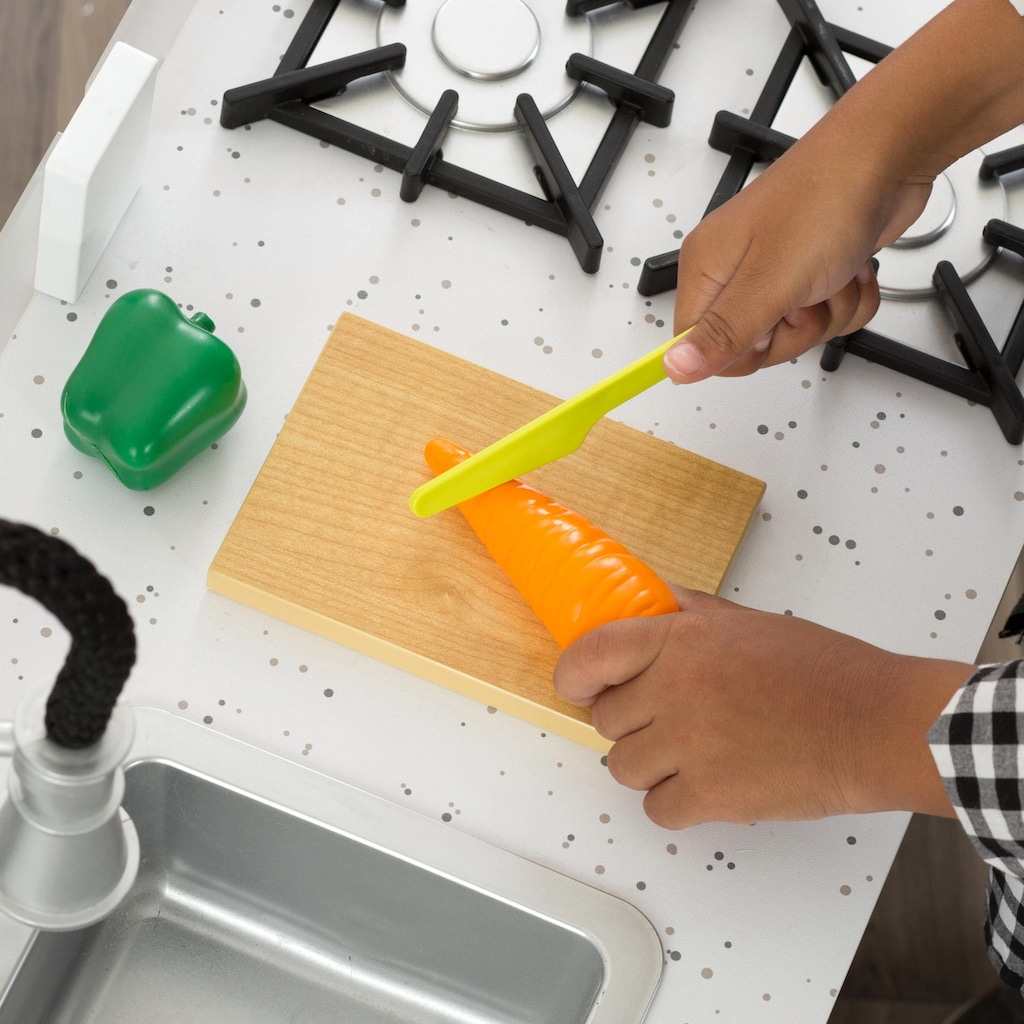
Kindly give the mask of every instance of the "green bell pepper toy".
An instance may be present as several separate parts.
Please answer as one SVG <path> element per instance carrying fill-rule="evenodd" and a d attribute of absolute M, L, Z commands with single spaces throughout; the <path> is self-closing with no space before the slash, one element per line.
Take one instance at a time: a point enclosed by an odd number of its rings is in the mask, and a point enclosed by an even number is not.
<path fill-rule="evenodd" d="M 99 324 L 88 347 L 66 383 L 61 400 L 65 433 L 71 444 L 84 453 L 102 458 L 122 483 L 135 490 L 146 490 L 161 484 L 232 427 L 246 406 L 247 393 L 237 358 L 225 343 L 212 334 L 215 324 L 201 311 L 189 320 L 169 297 L 156 290 L 140 289 L 127 293 L 113 302 Z"/>

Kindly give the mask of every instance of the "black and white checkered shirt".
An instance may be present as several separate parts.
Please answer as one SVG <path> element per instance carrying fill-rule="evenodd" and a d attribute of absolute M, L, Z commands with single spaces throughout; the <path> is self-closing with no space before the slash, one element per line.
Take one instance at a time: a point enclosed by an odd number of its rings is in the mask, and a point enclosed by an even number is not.
<path fill-rule="evenodd" d="M 1024 685 L 1024 660 L 980 667 L 955 694 L 927 735 L 931 750 L 960 821 L 980 855 L 992 867 L 989 878 L 985 934 L 992 963 L 1005 983 L 1024 992 L 1024 785 Z"/>

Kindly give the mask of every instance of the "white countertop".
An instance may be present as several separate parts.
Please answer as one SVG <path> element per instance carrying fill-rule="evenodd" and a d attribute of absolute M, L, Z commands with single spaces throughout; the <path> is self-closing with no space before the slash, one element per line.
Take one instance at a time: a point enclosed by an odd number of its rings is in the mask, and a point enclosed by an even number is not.
<path fill-rule="evenodd" d="M 558 395 L 568 396 L 666 339 L 672 320 L 672 293 L 646 299 L 635 291 L 640 265 L 699 219 L 726 158 L 705 144 L 716 109 L 749 110 L 789 28 L 779 8 L 766 0 L 698 4 L 661 79 L 677 94 L 673 135 L 641 124 L 600 203 L 606 247 L 598 274 L 583 274 L 563 239 L 429 187 L 413 206 L 398 200 L 399 175 L 267 121 L 230 132 L 218 126 L 218 106 L 225 89 L 270 75 L 306 7 L 199 0 L 167 54 L 159 75 L 151 141 L 143 187 L 76 305 L 35 294 L 0 353 L 0 515 L 58 533 L 96 563 L 130 604 L 139 637 L 139 660 L 124 695 L 128 703 L 171 711 L 348 782 L 627 899 L 649 917 L 663 940 L 667 965 L 650 1024 L 826 1021 L 903 834 L 907 815 L 887 814 L 798 824 L 714 825 L 668 833 L 644 819 L 638 794 L 618 787 L 592 751 L 206 591 L 204 574 L 338 315 L 345 309 Z M 851 356 L 830 376 L 813 354 L 749 379 L 710 381 L 684 390 L 663 384 L 617 411 L 623 421 L 767 481 L 767 495 L 721 592 L 743 604 L 800 615 L 903 652 L 973 660 L 1024 540 L 1024 458 L 1002 438 L 989 411 Z M 72 449 L 63 436 L 58 402 L 63 385 L 112 299 L 136 287 L 154 287 L 211 318 L 240 359 L 251 399 L 235 429 L 163 486 L 147 494 L 128 491 L 100 464 Z M 25 685 L 56 674 L 65 652 L 62 628 L 40 608 L 13 592 L 1 595 L 0 717 L 9 717 Z M 884 0 L 821 0 L 827 18 L 894 45 L 942 4 L 920 0 L 892 13 Z M 973 289 L 1004 333 L 1022 294 L 1020 263 L 1006 258 Z M 907 328 L 955 359 L 948 326 L 921 306 L 887 304 L 875 326 Z M 139 1 L 119 33 L 137 46 L 154 37 L 159 0 Z M 725 55 L 701 41 L 726 39 L 742 16 L 744 37 L 729 41 L 729 60 L 751 71 L 703 88 Z M 20 257 L 28 199 L 0 243 L 0 264 Z M 886 18 L 887 35 L 860 26 L 871 15 Z M 8 951 L 21 932 L 5 925 Z"/>

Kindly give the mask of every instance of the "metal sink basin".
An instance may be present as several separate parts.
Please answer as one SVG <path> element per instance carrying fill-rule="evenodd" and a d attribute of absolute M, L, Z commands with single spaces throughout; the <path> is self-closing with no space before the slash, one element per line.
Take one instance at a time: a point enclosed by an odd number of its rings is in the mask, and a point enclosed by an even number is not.
<path fill-rule="evenodd" d="M 136 736 L 126 770 L 126 806 L 141 841 L 141 866 L 135 886 L 115 913 L 97 925 L 71 932 L 33 934 L 0 999 L 0 1024 L 200 1024 L 341 1024 L 631 1024 L 642 1021 L 661 977 L 664 956 L 654 928 L 637 910 L 621 900 L 408 810 L 163 712 L 136 711 Z"/>

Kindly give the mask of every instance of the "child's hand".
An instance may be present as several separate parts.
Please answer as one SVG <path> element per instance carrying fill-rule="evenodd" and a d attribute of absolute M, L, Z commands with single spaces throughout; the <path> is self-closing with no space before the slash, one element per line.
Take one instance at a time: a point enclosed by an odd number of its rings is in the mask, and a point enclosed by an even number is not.
<path fill-rule="evenodd" d="M 596 731 L 615 743 L 607 758 L 612 777 L 629 788 L 647 791 L 643 807 L 652 821 L 672 829 L 710 821 L 803 820 L 844 813 L 899 809 L 949 815 L 953 814 L 924 736 L 952 694 L 974 670 L 970 665 L 899 656 L 799 618 L 750 610 L 706 594 L 678 589 L 679 614 L 622 620 L 592 631 L 564 651 L 555 669 L 555 689 L 564 699 L 591 707 Z"/>
<path fill-rule="evenodd" d="M 899 237 L 921 213 L 932 186 L 926 182 L 893 183 L 872 175 L 862 161 L 850 162 L 841 155 L 852 143 L 828 118 L 737 195 L 705 217 L 681 243 L 674 319 L 677 332 L 697 324 L 685 341 L 667 353 L 665 365 L 670 378 L 688 383 L 713 375 L 738 375 L 792 359 L 823 341 L 861 329 L 879 308 L 879 289 L 870 261 L 873 254 Z"/>
<path fill-rule="evenodd" d="M 759 177 L 697 225 L 681 245 L 675 316 L 676 333 L 697 324 L 686 340 L 665 354 L 666 373 L 677 382 L 693 382 L 715 374 L 736 375 L 794 358 L 817 343 L 858 330 L 874 315 L 880 299 L 869 261 L 874 253 L 895 241 L 921 214 L 936 176 L 955 161 L 1020 123 L 1024 106 L 1024 20 L 1007 0 L 955 0 L 870 71 L 809 131 Z"/>

